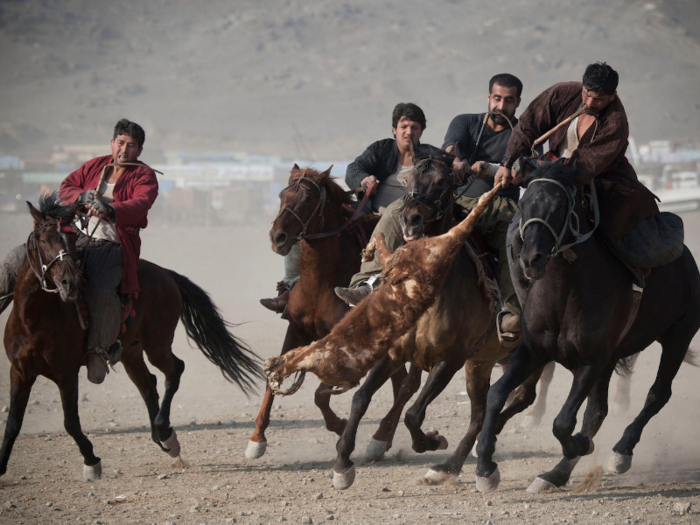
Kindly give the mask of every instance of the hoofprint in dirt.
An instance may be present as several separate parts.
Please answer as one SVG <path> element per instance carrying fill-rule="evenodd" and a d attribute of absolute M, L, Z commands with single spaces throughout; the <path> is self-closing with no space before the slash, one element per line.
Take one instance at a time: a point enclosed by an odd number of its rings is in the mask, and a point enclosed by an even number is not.
<path fill-rule="evenodd" d="M 547 523 L 556 522 L 599 523 L 608 511 L 607 523 L 689 523 L 697 520 L 700 507 L 700 445 L 695 438 L 700 417 L 700 392 L 696 387 L 700 371 L 683 365 L 674 384 L 674 395 L 665 409 L 649 425 L 636 451 L 634 468 L 622 477 L 604 476 L 597 493 L 578 495 L 561 492 L 536 496 L 524 492 L 534 476 L 560 456 L 560 446 L 551 433 L 551 424 L 571 381 L 568 371 L 558 368 L 550 388 L 550 401 L 541 428 L 520 430 L 517 417 L 497 442 L 504 490 L 487 496 L 474 493 L 471 458 L 458 484 L 438 487 L 421 486 L 417 481 L 431 464 L 446 460 L 452 449 L 419 456 L 410 451 L 409 433 L 400 425 L 392 451 L 384 462 L 369 465 L 358 454 L 356 490 L 348 494 L 332 490 L 330 477 L 337 439 L 325 430 L 312 400 L 317 379 L 309 376 L 303 388 L 293 397 L 276 400 L 273 411 L 275 437 L 263 461 L 247 462 L 244 452 L 260 397 L 244 398 L 216 369 L 186 343 L 184 332 L 177 332 L 174 349 L 188 366 L 171 416 L 188 468 L 177 467 L 151 443 L 146 411 L 139 395 L 119 364 L 102 386 L 89 384 L 81 371 L 81 411 L 83 427 L 100 451 L 104 468 L 104 479 L 89 484 L 80 480 L 81 456 L 63 429 L 57 388 L 45 379 L 37 380 L 9 470 L 0 484 L 0 523 L 111 523 L 226 523 L 227 518 L 242 523 L 278 523 L 281 517 L 298 524 L 307 516 L 317 523 L 332 515 L 338 522 L 453 523 Z M 257 305 L 258 298 L 280 277 L 282 259 L 270 253 L 266 235 L 269 224 L 227 229 L 166 230 L 153 225 L 143 232 L 144 257 L 196 278 L 220 306 L 226 318 L 236 322 L 251 321 L 235 329 L 264 358 L 276 355 L 287 324 Z M 632 383 L 632 406 L 623 416 L 610 415 L 597 440 L 597 453 L 582 459 L 572 483 L 577 484 L 593 465 L 606 465 L 612 447 L 643 402 L 658 365 L 659 349 L 656 345 L 640 356 Z M 424 427 L 437 429 L 453 444 L 463 436 L 469 413 L 463 373 L 459 373 L 429 409 Z M 364 450 L 377 424 L 392 403 L 390 390 L 378 392 L 358 432 L 357 450 Z M 2 216 L 7 225 L 0 232 L 0 250 L 3 254 L 22 241 L 30 226 L 24 218 Z M 700 214 L 684 214 L 689 248 L 700 254 Z M 0 359 L 0 411 L 9 401 L 8 362 Z M 223 238 L 236 239 L 236 243 L 218 243 L 219 256 L 192 258 L 191 253 L 202 253 Z M 350 396 L 332 401 L 340 416 L 349 413 Z M 672 510 L 677 502 L 692 502 L 691 514 L 682 516 Z"/>

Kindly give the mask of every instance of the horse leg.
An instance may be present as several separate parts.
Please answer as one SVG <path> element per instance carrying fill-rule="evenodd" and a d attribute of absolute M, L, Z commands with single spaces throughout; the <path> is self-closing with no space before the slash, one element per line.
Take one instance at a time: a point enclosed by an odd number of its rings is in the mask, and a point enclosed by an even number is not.
<path fill-rule="evenodd" d="M 159 349 L 153 348 L 145 350 L 150 363 L 161 371 L 165 377 L 165 390 L 160 408 L 153 422 L 156 437 L 168 455 L 175 458 L 180 455 L 180 445 L 175 432 L 170 423 L 170 414 L 173 397 L 179 388 L 180 380 L 185 368 L 185 363 L 174 355 L 169 344 Z"/>
<path fill-rule="evenodd" d="M 528 347 L 522 341 L 516 351 L 505 374 L 489 389 L 486 404 L 486 410 L 479 442 L 477 446 L 478 459 L 476 472 L 477 476 L 476 481 L 477 489 L 481 492 L 490 492 L 496 489 L 500 480 L 500 475 L 496 463 L 491 460 L 495 451 L 496 435 L 496 428 L 499 415 L 504 406 L 509 394 L 529 377 L 538 367 L 543 365 L 536 362 L 532 356 Z"/>
<path fill-rule="evenodd" d="M 474 361 L 468 360 L 465 366 L 467 390 L 471 404 L 470 424 L 466 434 L 460 442 L 452 456 L 443 464 L 435 465 L 430 468 L 424 477 L 425 481 L 431 484 L 440 484 L 451 478 L 457 478 L 466 459 L 475 442 L 483 424 L 486 407 L 486 401 L 489 388 L 491 375 L 494 365 L 493 361 Z"/>
<path fill-rule="evenodd" d="M 315 404 L 320 410 L 324 419 L 327 430 L 335 433 L 340 436 L 343 432 L 347 423 L 346 419 L 338 417 L 333 411 L 330 406 L 331 393 L 334 388 L 321 382 L 315 392 L 314 397 Z"/>
<path fill-rule="evenodd" d="M 152 440 L 162 448 L 155 426 L 155 419 L 159 411 L 159 398 L 157 390 L 157 380 L 156 376 L 150 373 L 143 359 L 143 352 L 141 348 L 129 348 L 128 351 L 123 352 L 121 360 L 127 374 L 139 391 L 147 407 L 151 428 Z"/>
<path fill-rule="evenodd" d="M 611 377 L 616 365 L 613 361 L 603 372 L 589 395 L 581 431 L 581 434 L 591 439 L 597 434 L 608 412 L 608 394 Z M 580 456 L 572 459 L 562 458 L 552 470 L 538 476 L 526 490 L 531 493 L 539 493 L 549 491 L 556 487 L 564 487 L 569 480 L 570 476 L 580 459 Z"/>
<path fill-rule="evenodd" d="M 583 402 L 601 375 L 601 370 L 599 366 L 589 365 L 584 365 L 576 369 L 571 389 L 567 398 L 561 410 L 555 419 L 553 425 L 553 434 L 561 444 L 564 457 L 571 460 L 575 458 L 589 454 L 593 451 L 593 442 L 589 437 L 581 434 L 573 435 L 576 424 L 576 416 Z"/>
<path fill-rule="evenodd" d="M 536 387 L 541 378 L 544 374 L 543 367 L 537 367 L 515 392 L 517 392 L 513 399 L 499 415 L 496 427 L 496 434 L 500 434 L 506 423 L 514 416 L 528 408 L 535 400 L 537 396 L 536 391 Z"/>
<path fill-rule="evenodd" d="M 354 464 L 349 458 L 355 447 L 355 440 L 358 426 L 369 405 L 374 394 L 389 378 L 397 365 L 386 356 L 370 370 L 365 381 L 353 396 L 350 415 L 346 426 L 336 446 L 337 456 L 334 466 L 333 486 L 339 490 L 347 489 L 353 484 L 355 476 Z"/>
<path fill-rule="evenodd" d="M 36 376 L 24 376 L 12 365 L 10 372 L 11 387 L 10 398 L 10 407 L 2 445 L 0 449 L 0 476 L 6 473 L 9 458 L 15 441 L 20 432 L 32 386 L 36 380 Z"/>
<path fill-rule="evenodd" d="M 639 356 L 639 352 L 630 357 L 627 362 L 627 368 L 629 369 L 629 373 L 624 372 L 619 375 L 616 384 L 616 389 L 612 407 L 614 414 L 619 415 L 626 413 L 630 406 L 631 400 L 630 392 L 631 386 L 631 377 L 634 366 Z"/>
<path fill-rule="evenodd" d="M 536 397 L 536 401 L 531 411 L 527 413 L 522 423 L 522 426 L 527 427 L 534 427 L 539 426 L 546 411 L 546 405 L 548 390 L 552 381 L 556 363 L 554 362 L 549 362 L 544 368 L 539 381 L 539 393 Z"/>
<path fill-rule="evenodd" d="M 686 355 L 690 343 L 698 328 L 698 313 L 694 310 L 687 313 L 659 338 L 662 345 L 662 356 L 655 381 L 648 393 L 644 407 L 636 418 L 625 430 L 621 439 L 613 448 L 614 455 L 610 459 L 608 470 L 617 473 L 624 473 L 631 467 L 633 451 L 640 439 L 642 431 L 651 418 L 667 403 L 672 394 L 671 385 Z"/>
<path fill-rule="evenodd" d="M 267 443 L 265 432 L 270 423 L 270 414 L 275 396 L 268 385 L 266 388 L 261 407 L 255 421 L 255 430 L 249 441 L 248 445 L 245 452 L 245 457 L 249 459 L 256 459 L 263 456 L 267 447 Z M 280 355 L 283 355 L 293 349 L 310 343 L 311 341 L 300 333 L 291 322 L 287 330 Z"/>
<path fill-rule="evenodd" d="M 58 384 L 64 413 L 64 426 L 67 432 L 75 441 L 84 459 L 83 474 L 83 478 L 88 481 L 101 478 L 101 459 L 93 454 L 93 445 L 82 431 L 80 422 L 78 406 L 79 388 L 77 372 L 74 376 Z"/>
<path fill-rule="evenodd" d="M 392 384 L 394 388 L 394 403 L 390 410 L 380 423 L 379 428 L 368 445 L 366 452 L 366 458 L 374 460 L 381 459 L 386 452 L 391 448 L 393 440 L 400 418 L 402 412 L 405 405 L 420 387 L 421 379 L 421 369 L 411 363 L 408 374 L 403 366 L 391 376 Z"/>
<path fill-rule="evenodd" d="M 422 453 L 428 450 L 432 451 L 446 449 L 448 445 L 447 440 L 436 432 L 424 433 L 421 428 L 428 405 L 443 391 L 458 369 L 448 362 L 442 361 L 432 369 L 415 403 L 407 410 L 404 421 L 412 437 L 412 447 L 415 452 Z"/>

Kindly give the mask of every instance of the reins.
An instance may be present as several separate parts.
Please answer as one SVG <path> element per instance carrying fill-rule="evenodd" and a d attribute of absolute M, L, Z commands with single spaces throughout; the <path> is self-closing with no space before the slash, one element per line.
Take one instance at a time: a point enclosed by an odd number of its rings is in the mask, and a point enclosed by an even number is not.
<path fill-rule="evenodd" d="M 541 182 L 554 184 L 564 191 L 567 197 L 567 209 L 566 218 L 561 230 L 558 234 L 550 224 L 545 220 L 537 217 L 529 219 L 524 223 L 520 217 L 519 230 L 521 238 L 523 240 L 525 228 L 532 224 L 539 223 L 544 225 L 552 234 L 555 240 L 555 244 L 552 249 L 551 256 L 555 256 L 577 244 L 581 244 L 589 239 L 598 227 L 600 220 L 599 208 L 595 186 L 592 180 L 590 183 L 590 194 L 589 203 L 594 215 L 594 224 L 592 229 L 585 234 L 581 234 L 580 229 L 580 221 L 578 215 L 574 209 L 575 205 L 576 187 L 574 186 L 571 190 L 555 179 L 547 178 L 540 178 L 531 180 L 526 191 L 532 184 Z M 567 233 L 567 231 L 571 233 L 575 240 L 567 244 L 562 244 Z"/>
<path fill-rule="evenodd" d="M 324 225 L 323 210 L 325 206 L 327 193 L 326 188 L 311 178 L 307 178 L 305 173 L 302 176 L 295 179 L 286 187 L 281 191 L 284 191 L 294 186 L 301 187 L 302 181 L 308 181 L 319 191 L 320 197 L 316 207 L 305 222 L 293 208 L 286 206 L 282 207 L 273 221 L 273 223 L 287 211 L 301 224 L 302 228 L 296 239 L 300 241 L 304 239 L 309 240 L 321 239 L 339 234 L 351 225 L 360 216 L 373 188 L 376 183 L 370 183 L 366 189 L 362 200 L 350 219 L 341 225 L 330 231 L 308 234 L 307 233 L 308 226 L 318 213 L 321 218 L 321 229 Z"/>

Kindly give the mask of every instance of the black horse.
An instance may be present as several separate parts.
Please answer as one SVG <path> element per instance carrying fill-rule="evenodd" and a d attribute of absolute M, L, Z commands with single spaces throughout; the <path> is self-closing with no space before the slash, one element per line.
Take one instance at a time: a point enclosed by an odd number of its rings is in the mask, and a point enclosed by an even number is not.
<path fill-rule="evenodd" d="M 594 227 L 586 219 L 581 197 L 574 182 L 575 170 L 555 163 L 538 169 L 527 178 L 529 183 L 511 227 L 519 226 L 522 243 L 518 264 L 532 284 L 525 302 L 522 339 L 506 373 L 489 391 L 486 417 L 478 446 L 477 487 L 482 492 L 494 491 L 500 479 L 497 464 L 492 461 L 500 412 L 509 394 L 531 374 L 553 359 L 574 373 L 572 388 L 553 425 L 553 432 L 562 445 L 564 457 L 552 471 L 540 475 L 527 490 L 536 492 L 565 485 L 580 457 L 593 452 L 593 439 L 608 412 L 608 385 L 618 361 L 645 349 L 656 340 L 662 344 L 662 356 L 656 379 L 648 394 L 644 407 L 616 445 L 608 468 L 615 473 L 625 473 L 631 466 L 633 451 L 646 424 L 670 399 L 672 382 L 686 356 L 690 342 L 700 326 L 700 274 L 691 253 L 684 246 L 682 255 L 672 263 L 654 269 L 648 278 L 636 316 L 632 274 L 615 255 L 600 232 L 587 236 Z M 574 435 L 577 413 L 587 396 L 588 402 L 581 431 Z M 566 244 L 578 240 L 588 239 L 566 249 Z"/>

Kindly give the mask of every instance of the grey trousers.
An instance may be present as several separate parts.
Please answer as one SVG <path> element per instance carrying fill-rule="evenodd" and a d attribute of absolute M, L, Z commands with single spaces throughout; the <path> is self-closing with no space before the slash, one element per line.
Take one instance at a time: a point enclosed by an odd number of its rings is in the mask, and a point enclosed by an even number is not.
<path fill-rule="evenodd" d="M 123 258 L 121 246 L 110 242 L 87 244 L 87 237 L 81 237 L 77 244 L 83 251 L 82 271 L 87 280 L 85 289 L 83 290 L 90 316 L 90 324 L 88 329 L 87 342 L 88 348 L 93 349 L 99 346 L 106 350 L 117 340 L 119 334 L 121 305 L 118 292 L 123 270 Z M 16 277 L 26 257 L 25 244 L 12 249 L 0 266 L 0 313 L 11 303 L 16 281 Z"/>
<path fill-rule="evenodd" d="M 105 350 L 116 341 L 119 335 L 121 306 L 118 294 L 118 288 L 121 282 L 123 270 L 123 256 L 121 246 L 111 242 L 97 243 L 92 243 L 85 246 L 83 253 L 83 271 L 86 278 L 86 286 L 84 293 L 90 316 L 90 321 L 87 337 L 87 349 L 94 349 L 100 347 Z"/>
<path fill-rule="evenodd" d="M 298 280 L 300 276 L 300 243 L 298 242 L 293 245 L 289 253 L 284 258 L 285 276 L 284 274 L 283 282 L 287 284 L 290 289 Z"/>

